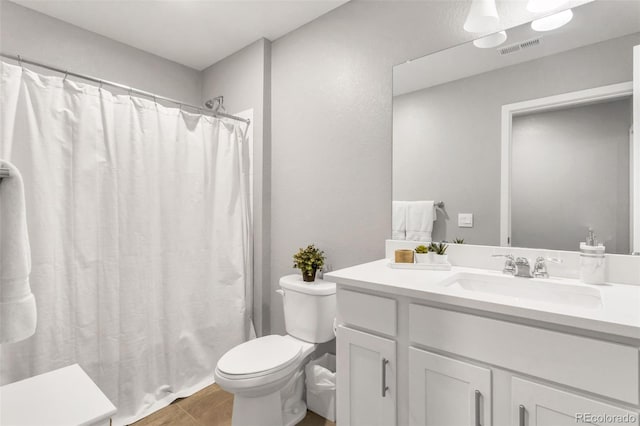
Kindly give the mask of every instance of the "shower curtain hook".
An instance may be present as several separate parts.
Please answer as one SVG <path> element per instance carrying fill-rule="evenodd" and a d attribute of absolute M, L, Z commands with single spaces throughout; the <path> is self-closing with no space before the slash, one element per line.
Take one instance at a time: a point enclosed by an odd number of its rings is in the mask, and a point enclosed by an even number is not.
<path fill-rule="evenodd" d="M 17 55 L 18 62 L 20 67 L 24 69 L 24 65 L 22 61 L 22 57 L 19 55 Z"/>
<path fill-rule="evenodd" d="M 66 81 L 68 76 L 68 70 L 65 70 L 64 77 L 63 76 L 63 81 Z"/>
<path fill-rule="evenodd" d="M 153 97 L 154 103 L 156 106 L 157 108 L 157 98 L 154 94 Z"/>
<path fill-rule="evenodd" d="M 99 91 L 102 91 L 103 86 L 104 82 L 101 80 L 100 79 L 99 87 Z"/>
<path fill-rule="evenodd" d="M 132 89 L 130 86 L 128 89 L 128 93 L 130 100 L 134 100 L 132 98 Z"/>

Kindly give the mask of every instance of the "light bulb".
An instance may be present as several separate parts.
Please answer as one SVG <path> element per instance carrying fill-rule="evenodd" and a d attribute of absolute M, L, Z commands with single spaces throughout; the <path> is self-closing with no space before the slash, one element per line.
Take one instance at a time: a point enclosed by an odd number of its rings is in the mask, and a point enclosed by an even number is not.
<path fill-rule="evenodd" d="M 472 0 L 471 7 L 463 27 L 465 31 L 475 33 L 484 33 L 497 31 L 499 27 L 499 18 L 497 12 L 495 0 Z"/>
<path fill-rule="evenodd" d="M 473 41 L 474 45 L 479 48 L 491 48 L 496 47 L 500 45 L 506 41 L 507 35 L 505 31 L 502 31 Z"/>
<path fill-rule="evenodd" d="M 531 24 L 531 28 L 536 31 L 542 32 L 554 30 L 561 27 L 565 25 L 573 19 L 573 13 L 571 9 L 569 9 L 540 19 L 534 20 Z"/>

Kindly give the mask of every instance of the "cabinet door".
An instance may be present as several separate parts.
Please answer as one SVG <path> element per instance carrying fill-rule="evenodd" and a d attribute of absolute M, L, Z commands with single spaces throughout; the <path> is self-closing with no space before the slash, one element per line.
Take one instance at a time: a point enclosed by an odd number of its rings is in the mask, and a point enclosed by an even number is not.
<path fill-rule="evenodd" d="M 414 348 L 409 348 L 409 397 L 410 425 L 439 426 L 491 426 L 491 373 L 490 369 L 485 368 Z"/>
<path fill-rule="evenodd" d="M 340 326 L 337 331 L 337 422 L 342 426 L 396 426 L 396 345 L 394 341 Z"/>
<path fill-rule="evenodd" d="M 609 425 L 638 425 L 639 419 L 638 413 L 590 399 L 579 395 L 531 382 L 523 379 L 512 378 L 511 400 L 512 424 L 520 426 L 566 426 L 580 424 Z"/>

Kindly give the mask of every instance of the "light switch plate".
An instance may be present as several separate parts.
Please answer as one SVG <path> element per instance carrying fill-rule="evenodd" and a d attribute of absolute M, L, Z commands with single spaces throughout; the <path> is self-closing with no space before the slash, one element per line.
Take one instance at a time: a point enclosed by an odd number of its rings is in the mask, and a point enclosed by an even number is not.
<path fill-rule="evenodd" d="M 471 213 L 459 213 L 458 216 L 458 226 L 460 227 L 464 227 L 469 228 L 473 227 L 473 214 Z"/>

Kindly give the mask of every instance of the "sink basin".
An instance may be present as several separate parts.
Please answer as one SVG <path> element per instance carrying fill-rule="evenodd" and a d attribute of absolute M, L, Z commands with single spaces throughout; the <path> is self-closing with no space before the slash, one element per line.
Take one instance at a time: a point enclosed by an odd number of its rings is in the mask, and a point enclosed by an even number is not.
<path fill-rule="evenodd" d="M 597 309 L 602 308 L 602 299 L 599 289 L 578 282 L 570 283 L 546 279 L 522 278 L 503 275 L 498 275 L 464 272 L 460 272 L 440 284 L 443 286 L 455 290 L 463 291 L 468 294 L 473 293 L 479 296 L 485 295 L 493 297 L 497 296 L 507 302 L 533 302 L 537 304 L 541 304 L 590 309 Z"/>

